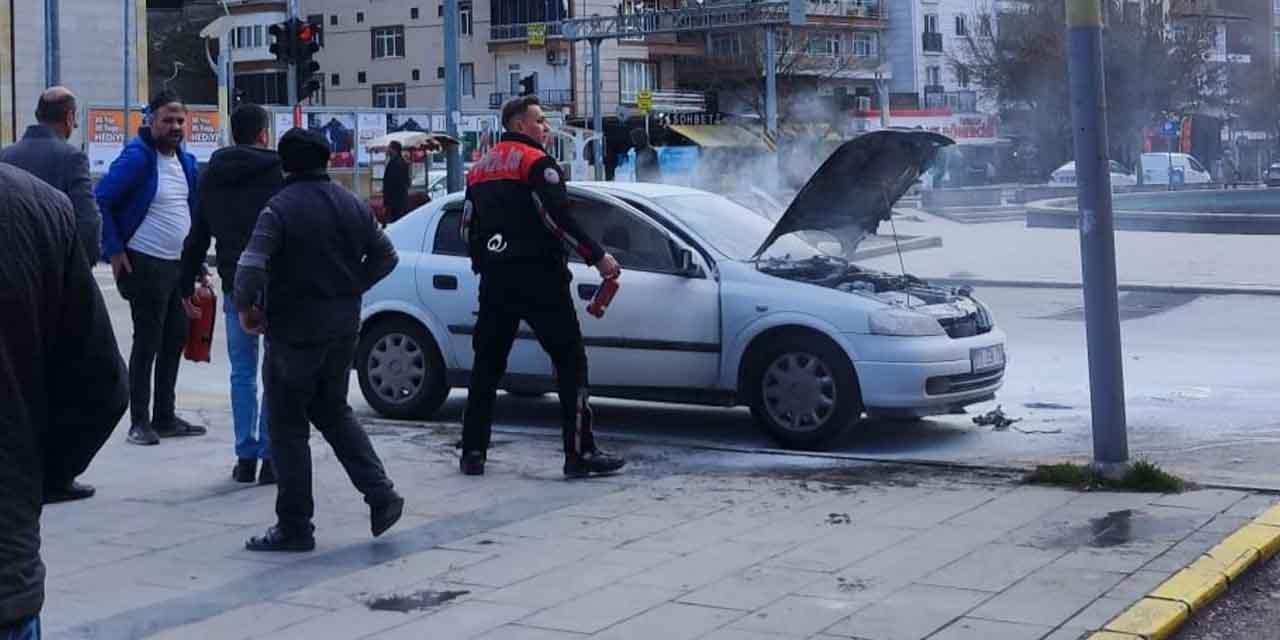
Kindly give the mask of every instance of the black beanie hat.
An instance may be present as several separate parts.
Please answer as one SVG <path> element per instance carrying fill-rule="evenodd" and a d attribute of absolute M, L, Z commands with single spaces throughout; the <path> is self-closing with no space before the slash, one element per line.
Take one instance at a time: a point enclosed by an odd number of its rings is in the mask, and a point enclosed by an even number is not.
<path fill-rule="evenodd" d="M 297 128 L 292 128 L 282 137 L 278 146 L 278 150 L 281 156 L 284 172 L 293 173 L 327 169 L 330 155 L 330 150 L 327 139 L 319 131 Z"/>

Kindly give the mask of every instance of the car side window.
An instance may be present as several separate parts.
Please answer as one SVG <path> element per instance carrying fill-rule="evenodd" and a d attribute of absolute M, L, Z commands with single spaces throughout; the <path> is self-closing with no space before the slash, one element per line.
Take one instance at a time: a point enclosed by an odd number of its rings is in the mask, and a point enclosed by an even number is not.
<path fill-rule="evenodd" d="M 1189 164 L 1192 169 L 1198 172 L 1205 172 L 1205 170 L 1195 157 L 1188 157 Z"/>
<path fill-rule="evenodd" d="M 624 269 L 663 272 L 673 272 L 677 270 L 671 241 L 666 234 L 646 220 L 605 202 L 571 196 L 570 213 L 587 234 L 596 240 L 617 259 Z M 575 254 L 572 259 L 581 261 Z"/>
<path fill-rule="evenodd" d="M 449 205 L 445 210 L 435 231 L 432 253 L 440 255 L 467 256 L 466 246 L 461 235 L 460 227 L 462 212 L 462 206 L 460 203 L 455 205 Z"/>

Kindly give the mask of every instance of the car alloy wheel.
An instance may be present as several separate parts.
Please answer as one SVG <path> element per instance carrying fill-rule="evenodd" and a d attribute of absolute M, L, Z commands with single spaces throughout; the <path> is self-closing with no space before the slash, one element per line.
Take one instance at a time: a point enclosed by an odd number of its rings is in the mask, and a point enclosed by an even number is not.
<path fill-rule="evenodd" d="M 410 336 L 400 333 L 390 333 L 382 336 L 373 346 L 368 356 L 367 369 L 371 387 L 380 398 L 391 404 L 404 404 L 411 401 L 421 392 L 426 376 L 426 359 L 421 346 Z"/>
<path fill-rule="evenodd" d="M 811 353 L 789 352 L 776 357 L 768 366 L 762 379 L 762 395 L 765 408 L 772 420 L 779 425 L 796 432 L 812 432 L 821 428 L 834 414 L 837 403 L 837 388 L 833 373 L 821 359 Z"/>

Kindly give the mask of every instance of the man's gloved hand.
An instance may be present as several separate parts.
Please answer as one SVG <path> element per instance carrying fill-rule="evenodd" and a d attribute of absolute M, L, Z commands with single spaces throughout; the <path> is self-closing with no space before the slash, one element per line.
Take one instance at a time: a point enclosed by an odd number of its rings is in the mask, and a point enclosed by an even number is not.
<path fill-rule="evenodd" d="M 606 279 L 619 277 L 621 271 L 620 266 L 616 259 L 609 253 L 605 253 L 603 257 L 597 262 L 595 266 L 601 277 Z"/>

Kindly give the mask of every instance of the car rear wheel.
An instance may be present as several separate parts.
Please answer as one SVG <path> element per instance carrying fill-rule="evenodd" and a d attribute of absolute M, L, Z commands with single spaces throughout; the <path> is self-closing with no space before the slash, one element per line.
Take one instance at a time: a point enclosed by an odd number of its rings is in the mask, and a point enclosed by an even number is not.
<path fill-rule="evenodd" d="M 442 358 L 435 342 L 427 331 L 417 323 L 407 318 L 390 318 L 376 323 L 363 333 L 358 347 L 356 366 L 362 394 L 373 409 L 385 417 L 396 419 L 425 419 L 435 413 L 443 403 L 449 392 Z"/>
<path fill-rule="evenodd" d="M 752 371 L 747 380 L 752 396 L 751 410 L 757 422 L 786 448 L 817 449 L 823 447 L 862 415 L 863 405 L 855 371 L 844 352 L 828 340 L 815 336 L 792 335 L 782 337 L 769 343 L 754 356 Z"/>

